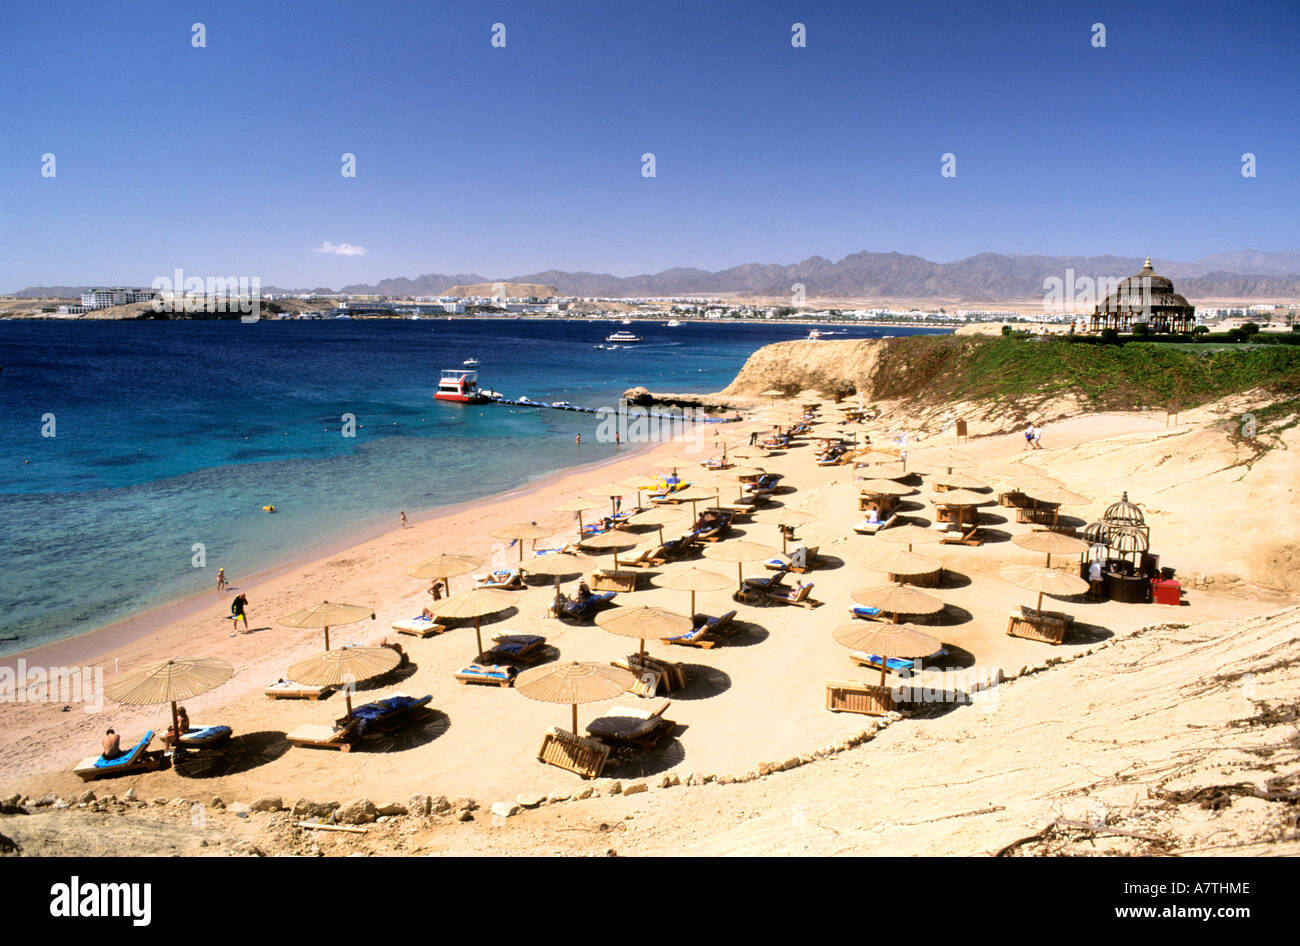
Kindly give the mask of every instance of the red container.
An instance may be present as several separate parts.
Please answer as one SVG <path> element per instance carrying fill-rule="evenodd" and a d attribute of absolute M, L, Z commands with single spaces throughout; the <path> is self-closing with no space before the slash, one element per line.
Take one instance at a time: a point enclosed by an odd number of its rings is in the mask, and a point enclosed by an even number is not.
<path fill-rule="evenodd" d="M 1154 603 L 1179 606 L 1181 597 L 1180 581 L 1172 580 L 1156 580 L 1152 582 Z"/>

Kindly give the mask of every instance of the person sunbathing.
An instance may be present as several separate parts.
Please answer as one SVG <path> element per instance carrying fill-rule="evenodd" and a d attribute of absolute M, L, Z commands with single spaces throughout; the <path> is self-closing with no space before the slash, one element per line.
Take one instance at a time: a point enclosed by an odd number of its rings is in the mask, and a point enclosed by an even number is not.
<path fill-rule="evenodd" d="M 101 738 L 102 754 L 103 759 L 110 761 L 122 755 L 122 751 L 120 745 L 120 736 L 110 727 Z"/>
<path fill-rule="evenodd" d="M 191 728 L 190 722 L 187 711 L 185 707 L 178 707 L 177 716 L 180 728 L 180 735 L 188 732 Z M 163 739 L 164 745 L 171 747 L 177 745 L 179 740 L 174 726 L 169 726 Z"/>
<path fill-rule="evenodd" d="M 427 607 L 422 609 L 421 617 L 425 620 L 431 621 L 434 619 L 435 615 L 433 611 Z"/>
<path fill-rule="evenodd" d="M 570 600 L 576 604 L 582 604 L 592 597 L 592 591 L 586 582 L 580 582 L 577 589 Z"/>

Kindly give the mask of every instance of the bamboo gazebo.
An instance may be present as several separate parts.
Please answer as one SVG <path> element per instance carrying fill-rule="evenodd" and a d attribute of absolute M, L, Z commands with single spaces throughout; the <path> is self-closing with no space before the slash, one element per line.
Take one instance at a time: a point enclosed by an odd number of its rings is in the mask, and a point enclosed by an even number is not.
<path fill-rule="evenodd" d="M 1089 320 L 1089 330 L 1095 333 L 1109 328 L 1121 332 L 1132 332 L 1134 324 L 1145 323 L 1151 333 L 1172 333 L 1191 334 L 1195 324 L 1195 310 L 1185 297 L 1174 292 L 1172 280 L 1155 274 L 1150 260 L 1148 256 L 1139 274 L 1121 279 L 1115 290 L 1099 302 Z"/>

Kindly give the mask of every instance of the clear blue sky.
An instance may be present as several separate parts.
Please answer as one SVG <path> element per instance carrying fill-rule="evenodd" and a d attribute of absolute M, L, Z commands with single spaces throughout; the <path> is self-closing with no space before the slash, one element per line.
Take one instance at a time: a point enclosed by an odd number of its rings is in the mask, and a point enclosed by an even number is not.
<path fill-rule="evenodd" d="M 946 261 L 979 252 L 1154 255 L 1178 260 L 1247 247 L 1276 251 L 1300 246 L 1300 3 L 884 3 L 462 2 L 412 3 L 138 2 L 90 5 L 4 1 L 0 19 L 6 53 L 0 63 L 0 290 L 36 284 L 145 284 L 179 266 L 192 275 L 258 275 L 267 286 L 332 285 L 433 272 L 505 276 L 553 268 L 633 274 L 682 265 L 711 268 L 891 249 Z M 316 252 L 327 242 L 365 247 L 356 257 Z M 1241 154 L 1257 154 L 1258 178 L 1242 178 Z M 357 155 L 357 179 L 339 174 L 343 152 Z M 807 48 L 790 45 L 794 22 L 807 24 Z M 944 152 L 956 154 L 957 178 L 939 175 Z M 57 177 L 41 178 L 41 155 L 55 153 Z M 642 153 L 656 154 L 657 177 L 641 177 Z M 206 25 L 206 49 L 190 45 L 193 22 Z M 1090 45 L 1095 21 L 1106 24 L 1106 49 Z M 489 43 L 494 22 L 506 25 L 506 48 Z"/>

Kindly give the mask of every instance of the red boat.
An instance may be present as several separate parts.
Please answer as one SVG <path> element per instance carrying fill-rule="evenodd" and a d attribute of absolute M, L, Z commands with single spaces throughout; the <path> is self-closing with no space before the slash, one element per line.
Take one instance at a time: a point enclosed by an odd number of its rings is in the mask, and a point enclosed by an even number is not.
<path fill-rule="evenodd" d="M 448 369 L 442 371 L 437 389 L 434 395 L 435 399 L 466 403 L 484 403 L 490 400 L 489 396 L 478 387 L 477 372 L 463 369 Z"/>

